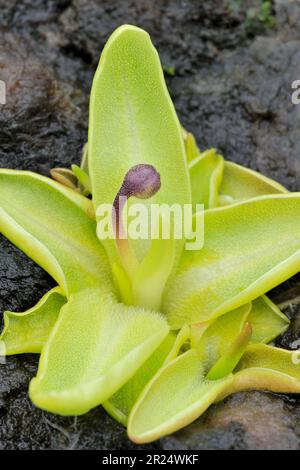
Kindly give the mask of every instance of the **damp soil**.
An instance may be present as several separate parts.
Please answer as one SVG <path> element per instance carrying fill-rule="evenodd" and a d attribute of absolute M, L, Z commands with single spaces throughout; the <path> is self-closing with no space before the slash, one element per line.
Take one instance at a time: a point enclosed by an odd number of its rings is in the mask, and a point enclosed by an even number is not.
<path fill-rule="evenodd" d="M 182 124 L 195 134 L 201 148 L 216 147 L 226 158 L 243 164 L 276 179 L 290 190 L 300 190 L 300 108 L 291 103 L 291 83 L 300 77 L 300 0 L 271 0 L 267 13 L 261 10 L 261 0 L 213 0 L 206 2 L 191 0 L 122 0 L 0 0 L 0 79 L 7 83 L 7 104 L 0 106 L 0 167 L 31 170 L 48 175 L 50 168 L 79 162 L 82 147 L 87 138 L 88 101 L 91 82 L 102 47 L 113 29 L 124 22 L 144 27 L 150 34 L 160 54 L 169 88 Z M 132 449 L 137 447 L 127 439 L 125 430 L 108 416 L 101 407 L 77 419 L 60 417 L 37 410 L 31 403 L 27 394 L 29 380 L 36 372 L 37 356 L 9 357 L 5 365 L 0 365 L 0 449 Z M 144 447 L 148 449 L 300 449 L 300 400 L 295 397 L 259 392 L 239 393 L 212 408 L 193 424 L 173 435 Z M 51 278 L 5 239 L 0 237 L 0 312 L 6 310 L 23 311 L 33 305 L 53 284 Z M 275 301 L 287 305 L 286 311 L 292 320 L 290 329 L 277 343 L 291 349 L 300 337 L 300 307 L 288 306 L 289 300 L 300 296 L 300 280 L 298 276 L 273 291 L 271 295 Z"/>

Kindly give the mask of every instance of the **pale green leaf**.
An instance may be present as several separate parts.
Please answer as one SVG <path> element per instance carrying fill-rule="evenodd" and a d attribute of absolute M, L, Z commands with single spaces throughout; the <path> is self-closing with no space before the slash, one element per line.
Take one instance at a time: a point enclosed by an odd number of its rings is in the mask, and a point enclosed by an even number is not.
<path fill-rule="evenodd" d="M 165 363 L 169 362 L 176 358 L 182 351 L 181 351 L 186 345 L 190 346 L 191 331 L 189 326 L 188 325 L 184 325 L 177 333 L 175 341 L 171 350 L 166 358 Z"/>
<path fill-rule="evenodd" d="M 257 390 L 268 390 L 279 393 L 300 393 L 300 355 L 294 352 L 262 344 L 256 344 L 248 347 L 244 355 L 237 368 L 237 372 L 234 376 L 234 384 L 233 382 L 231 393 L 246 390 L 256 389 Z"/>
<path fill-rule="evenodd" d="M 66 168 L 61 168 L 57 167 L 59 168 L 54 168 L 50 170 L 50 174 L 52 178 L 61 184 L 76 191 L 78 191 L 78 180 L 75 174 L 70 169 Z"/>
<path fill-rule="evenodd" d="M 48 178 L 43 177 L 33 173 L 1 169 L 0 174 L 0 231 L 13 243 L 49 273 L 63 289 L 65 294 L 99 283 L 107 285 L 110 290 L 112 285 L 109 265 L 105 252 L 96 236 L 96 223 L 90 216 L 90 201 L 77 193 Z"/>
<path fill-rule="evenodd" d="M 262 296 L 252 302 L 252 308 L 247 320 L 252 324 L 252 334 L 251 343 L 269 343 L 285 332 L 289 325 L 289 320 L 269 298 L 265 296 Z"/>
<path fill-rule="evenodd" d="M 167 281 L 172 271 L 175 260 L 175 241 L 173 237 L 169 219 L 162 213 L 159 216 L 155 232 L 148 251 L 132 277 L 132 291 L 135 305 L 142 305 L 146 308 L 156 310 L 160 309 L 163 292 Z M 170 238 L 164 238 L 162 230 L 169 227 Z"/>
<path fill-rule="evenodd" d="M 169 330 L 167 323 L 161 315 L 139 308 L 129 307 L 119 303 L 111 296 L 99 289 L 86 289 L 72 295 L 68 303 L 64 306 L 47 342 L 42 350 L 37 377 L 32 380 L 29 393 L 32 400 L 37 406 L 51 412 L 63 415 L 80 415 L 107 400 L 131 378 L 165 338 Z"/>
<path fill-rule="evenodd" d="M 149 199 L 149 203 L 185 204 L 191 201 L 189 180 L 183 140 L 181 128 L 165 84 L 163 73 L 158 55 L 147 33 L 137 27 L 126 25 L 116 30 L 105 45 L 93 82 L 91 94 L 88 146 L 90 176 L 95 210 L 102 203 L 112 204 L 121 186 L 126 173 L 136 164 L 152 164 L 161 176 L 161 188 L 156 195 Z M 119 263 L 115 243 L 105 239 L 104 244 L 110 256 Z M 144 256 L 148 247 L 147 241 L 140 240 L 133 243 L 136 250 L 139 245 L 139 256 Z M 178 254 L 182 249 L 182 241 L 178 240 L 176 244 Z"/>
<path fill-rule="evenodd" d="M 298 272 L 300 268 L 300 193 L 290 193 L 282 195 L 265 196 L 229 206 L 205 211 L 204 216 L 205 239 L 203 248 L 198 251 L 184 251 L 176 277 L 169 285 L 163 304 L 163 310 L 167 315 L 171 326 L 175 329 L 186 323 L 191 324 L 209 320 L 228 312 L 258 297 Z"/>
<path fill-rule="evenodd" d="M 127 305 L 133 305 L 133 299 L 132 286 L 131 281 L 128 275 L 124 269 L 116 263 L 113 263 L 112 268 L 113 277 L 116 285 L 118 287 L 119 299 L 124 303 Z"/>
<path fill-rule="evenodd" d="M 265 296 L 262 296 L 255 300 L 217 318 L 202 330 L 200 337 L 194 345 L 198 352 L 200 360 L 203 364 L 206 371 L 212 367 L 226 352 L 230 346 L 242 331 L 247 321 L 251 324 L 252 330 L 251 343 L 268 343 L 284 332 L 287 328 L 289 324 L 289 320 L 278 308 L 272 301 Z"/>
<path fill-rule="evenodd" d="M 205 330 L 196 347 L 197 353 L 206 373 L 227 351 L 236 338 L 239 336 L 248 320 L 249 314 L 251 310 L 251 302 L 241 307 L 218 318 Z"/>
<path fill-rule="evenodd" d="M 189 424 L 202 414 L 231 384 L 233 379 L 232 375 L 220 380 L 210 381 L 205 378 L 203 368 L 195 350 L 191 349 L 160 369 L 147 386 L 136 403 L 129 417 L 128 432 L 130 439 L 137 443 L 151 442 L 165 435 L 170 434 Z"/>
<path fill-rule="evenodd" d="M 163 342 L 154 352 L 151 356 L 142 366 L 132 378 L 115 394 L 110 398 L 108 402 L 102 403 L 107 412 L 118 421 L 127 426 L 127 423 L 129 414 L 135 402 L 147 384 L 161 367 L 173 349 L 176 336 L 174 332 L 170 332 L 169 334 Z"/>
<path fill-rule="evenodd" d="M 217 207 L 219 204 L 219 189 L 222 179 L 224 164 L 224 160 L 222 156 L 218 154 L 215 149 L 211 149 L 202 153 L 189 164 L 189 168 L 191 184 L 193 209 L 195 210 L 196 204 L 204 204 L 205 209 Z"/>
<path fill-rule="evenodd" d="M 0 337 L 0 341 L 4 342 L 6 355 L 20 354 L 25 353 L 39 353 L 48 338 L 53 327 L 58 317 L 60 310 L 67 300 L 61 293 L 60 288 L 56 287 L 45 294 L 41 300 L 36 305 L 25 312 L 17 313 L 8 311 L 4 312 L 4 328 Z"/>
<path fill-rule="evenodd" d="M 229 161 L 225 161 L 222 183 L 220 189 L 220 200 L 223 205 L 239 200 L 243 200 L 265 195 L 288 192 L 285 188 L 275 181 L 257 172 Z"/>
<path fill-rule="evenodd" d="M 89 176 L 83 169 L 78 166 L 74 164 L 73 166 L 72 164 L 72 170 L 82 188 L 82 192 L 85 192 L 85 195 L 91 194 L 92 190 L 91 186 L 91 182 Z"/>
<path fill-rule="evenodd" d="M 246 349 L 246 348 L 250 341 L 252 333 L 252 328 L 249 322 L 246 322 L 242 330 L 232 343 L 228 345 L 226 351 L 212 367 L 207 374 L 206 378 L 210 380 L 217 380 L 225 377 L 232 373 L 232 372 L 238 364 Z"/>
<path fill-rule="evenodd" d="M 188 163 L 199 156 L 200 155 L 200 151 L 197 145 L 195 138 L 192 133 L 189 132 L 182 128 L 182 132 L 184 140 L 186 154 L 186 158 Z"/>

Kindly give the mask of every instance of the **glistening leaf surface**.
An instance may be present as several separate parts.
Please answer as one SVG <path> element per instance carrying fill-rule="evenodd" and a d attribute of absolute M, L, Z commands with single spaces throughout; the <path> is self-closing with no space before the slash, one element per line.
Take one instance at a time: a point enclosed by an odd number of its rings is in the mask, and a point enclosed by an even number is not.
<path fill-rule="evenodd" d="M 289 324 L 289 320 L 278 308 L 273 302 L 265 296 L 262 296 L 257 299 L 219 317 L 212 321 L 202 334 L 195 344 L 195 348 L 206 371 L 212 367 L 226 352 L 230 346 L 242 331 L 246 323 L 250 323 L 252 330 L 251 343 L 266 343 L 271 341 L 284 332 Z"/>
<path fill-rule="evenodd" d="M 222 179 L 224 165 L 224 161 L 221 155 L 218 155 L 215 149 L 211 149 L 202 153 L 190 163 L 189 168 L 191 184 L 193 209 L 195 210 L 196 204 L 204 204 L 205 209 L 217 207 L 219 204 L 219 189 Z"/>
<path fill-rule="evenodd" d="M 64 415 L 78 415 L 84 413 L 105 401 L 127 382 L 136 372 L 165 338 L 169 330 L 167 323 L 161 315 L 138 308 L 128 307 L 119 303 L 110 295 L 99 289 L 86 289 L 72 295 L 68 303 L 62 309 L 60 315 L 41 354 L 37 377 L 32 380 L 30 387 L 30 397 L 37 406 L 51 412 Z"/>
<path fill-rule="evenodd" d="M 231 375 L 223 379 L 210 381 L 205 378 L 203 368 L 195 350 L 191 349 L 160 369 L 153 379 L 145 389 L 135 405 L 130 415 L 128 425 L 128 433 L 131 440 L 138 443 L 150 442 L 165 435 L 170 434 L 192 422 L 208 408 L 228 386 L 232 381 Z"/>
<path fill-rule="evenodd" d="M 170 284 L 165 296 L 163 311 L 167 314 L 170 323 L 175 329 L 186 323 L 196 323 L 212 319 L 244 304 L 258 297 L 298 272 L 300 267 L 300 193 L 266 196 L 225 207 L 206 211 L 204 215 L 204 247 L 199 251 L 184 251 L 177 274 Z"/>
<path fill-rule="evenodd" d="M 207 328 L 201 337 L 196 347 L 197 352 L 206 373 L 226 352 L 230 346 L 242 331 L 247 320 L 251 309 L 251 304 L 249 303 L 241 307 L 218 318 Z"/>
<path fill-rule="evenodd" d="M 188 174 L 182 132 L 172 103 L 168 93 L 158 55 L 147 33 L 137 27 L 126 25 L 116 30 L 105 45 L 94 79 L 91 93 L 88 147 L 90 175 L 95 208 L 104 203 L 112 204 L 128 170 L 136 164 L 152 164 L 161 176 L 161 187 L 157 194 L 144 203 L 156 203 L 179 204 L 190 203 L 191 198 Z M 115 244 L 105 241 L 105 245 L 111 257 L 116 258 Z M 147 243 L 139 243 L 139 255 L 144 255 Z M 177 250 L 181 251 L 182 241 L 177 241 Z"/>
<path fill-rule="evenodd" d="M 62 307 L 66 303 L 66 298 L 61 293 L 61 289 L 57 287 L 46 293 L 40 301 L 36 305 L 25 312 L 17 313 L 8 311 L 4 312 L 4 328 L 0 337 L 0 341 L 4 341 L 6 355 L 29 353 L 40 353 L 52 330 Z"/>
<path fill-rule="evenodd" d="M 63 288 L 65 293 L 69 293 L 97 283 L 105 284 L 111 286 L 110 274 L 108 262 L 105 252 L 96 236 L 96 223 L 88 215 L 90 201 L 71 190 L 47 178 L 28 172 L 8 170 L 0 170 L 0 230 L 7 238 L 49 273 Z"/>
<path fill-rule="evenodd" d="M 265 195 L 272 194 L 284 193 L 288 192 L 285 188 L 275 181 L 259 173 L 232 162 L 226 161 L 224 166 L 224 170 L 222 182 L 220 189 L 221 196 L 221 200 L 225 204 L 239 200 L 243 200 Z"/>
<path fill-rule="evenodd" d="M 256 344 L 248 347 L 244 355 L 237 368 L 231 393 L 243 390 L 259 389 L 268 390 L 279 393 L 300 393 L 300 378 L 299 355 L 294 357 L 295 352 L 269 346 L 262 344 Z"/>
<path fill-rule="evenodd" d="M 103 404 L 104 408 L 117 420 L 126 426 L 129 414 L 134 405 L 134 404 L 146 385 L 160 368 L 173 348 L 176 337 L 175 332 L 170 332 L 163 342 L 154 352 L 151 356 L 141 367 L 133 377 L 115 394 L 108 401 Z"/>
<path fill-rule="evenodd" d="M 248 319 L 252 326 L 252 334 L 251 343 L 268 343 L 275 339 L 287 329 L 289 325 L 289 320 L 269 298 L 265 295 L 260 297 L 252 302 L 252 308 L 250 313 Z"/>

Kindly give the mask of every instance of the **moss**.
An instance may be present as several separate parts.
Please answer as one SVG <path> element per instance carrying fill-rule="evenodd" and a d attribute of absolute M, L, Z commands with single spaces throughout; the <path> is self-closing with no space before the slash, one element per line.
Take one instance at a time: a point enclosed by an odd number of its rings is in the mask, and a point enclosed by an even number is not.
<path fill-rule="evenodd" d="M 272 0 L 255 0 L 251 2 L 246 2 L 243 0 L 229 0 L 228 9 L 229 13 L 243 16 L 246 29 L 248 34 L 252 35 L 257 33 L 263 29 L 268 28 L 273 28 L 276 24 L 276 19 L 274 15 L 273 6 Z"/>

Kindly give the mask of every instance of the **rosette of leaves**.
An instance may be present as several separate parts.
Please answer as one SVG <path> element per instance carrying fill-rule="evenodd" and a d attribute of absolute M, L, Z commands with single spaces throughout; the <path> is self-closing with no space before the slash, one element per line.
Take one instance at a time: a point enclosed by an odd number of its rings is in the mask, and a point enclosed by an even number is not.
<path fill-rule="evenodd" d="M 272 288 L 298 273 L 300 264 L 300 194 L 288 192 L 277 183 L 257 173 L 227 161 L 213 149 L 200 152 L 192 135 L 182 130 L 166 87 L 160 61 L 147 33 L 136 27 L 125 25 L 115 30 L 104 48 L 91 90 L 88 141 L 81 167 L 73 166 L 71 170 L 53 169 L 52 175 L 57 181 L 31 172 L 0 169 L 0 229 L 5 236 L 50 274 L 59 285 L 44 296 L 36 306 L 23 313 L 5 312 L 1 340 L 5 345 L 7 355 L 31 352 L 40 354 L 38 372 L 30 384 L 29 395 L 35 405 L 50 412 L 65 415 L 79 415 L 102 404 L 111 415 L 128 427 L 129 438 L 138 443 L 148 442 L 175 431 L 197 418 L 214 402 L 239 390 L 260 389 L 290 393 L 300 393 L 300 370 L 292 361 L 291 352 L 267 345 L 288 328 L 289 320 L 265 294 Z M 121 237 L 123 212 L 136 200 L 148 206 L 152 204 L 203 204 L 206 210 L 193 215 L 195 222 L 202 217 L 205 229 L 204 246 L 199 250 L 186 250 L 185 239 L 164 238 L 159 229 L 165 215 L 160 214 L 156 235 L 152 240 L 133 240 Z M 115 207 L 116 237 L 104 239 L 98 237 L 101 221 L 98 210 L 104 203 Z M 125 206 L 117 203 L 119 195 L 125 198 Z"/>

